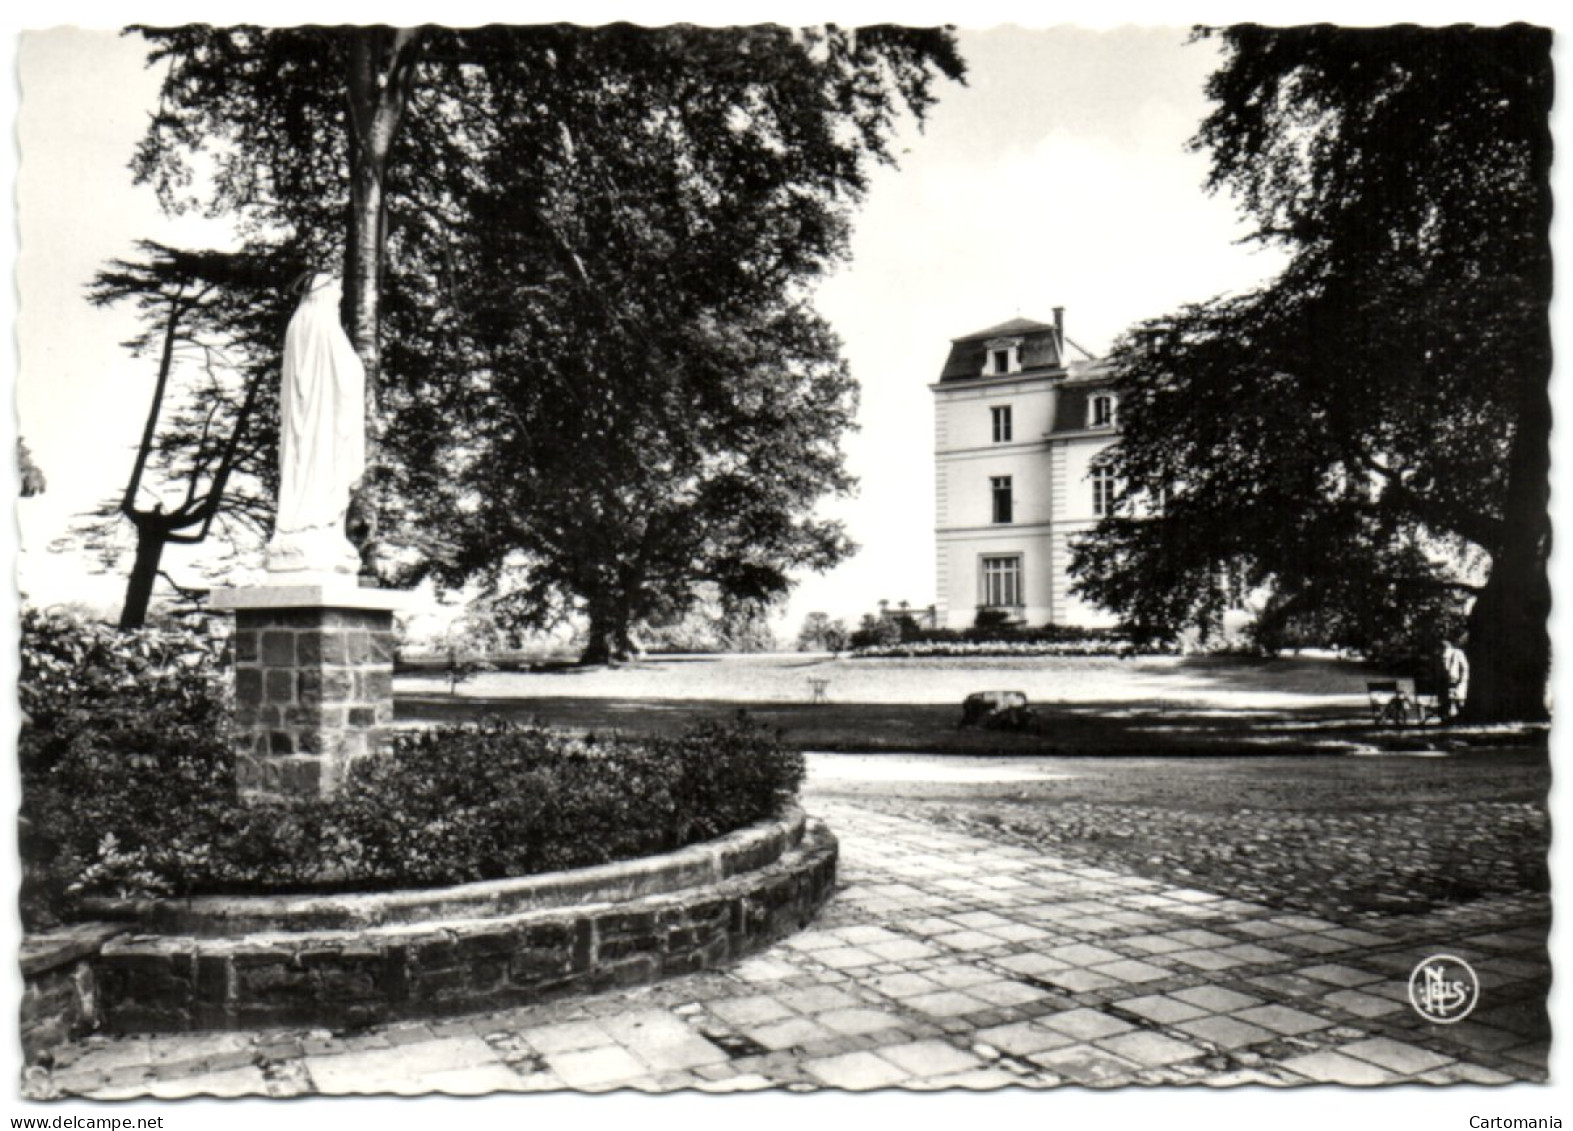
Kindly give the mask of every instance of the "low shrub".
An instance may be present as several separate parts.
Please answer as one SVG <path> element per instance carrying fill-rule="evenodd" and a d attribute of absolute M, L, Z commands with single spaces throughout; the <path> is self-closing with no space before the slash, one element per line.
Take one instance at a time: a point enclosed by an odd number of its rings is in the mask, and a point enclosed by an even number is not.
<path fill-rule="evenodd" d="M 25 921 L 51 922 L 76 893 L 89 888 L 158 890 L 164 870 L 147 847 L 142 829 L 168 832 L 168 844 L 160 853 L 197 851 L 182 820 L 189 805 L 201 810 L 210 798 L 232 786 L 229 690 L 220 665 L 223 641 L 201 628 L 149 628 L 127 633 L 65 614 L 23 609 L 19 698 L 25 718 L 17 747 L 22 781 L 19 847 L 23 865 L 21 899 Z"/>
<path fill-rule="evenodd" d="M 855 651 L 854 656 L 870 658 L 1063 656 L 1133 655 L 1134 649 L 1128 637 L 1115 629 L 1060 625 L 1036 627 L 1016 627 L 1000 624 L 980 624 L 966 629 L 914 629 L 903 632 L 900 641 L 871 641 Z"/>
<path fill-rule="evenodd" d="M 285 806 L 245 806 L 236 802 L 228 704 L 217 643 L 189 630 L 121 635 L 107 628 L 30 615 L 24 619 L 23 701 L 30 715 L 22 734 L 23 921 L 32 929 L 68 918 L 82 895 L 129 896 L 398 888 L 520 875 L 667 851 L 728 832 L 777 813 L 798 791 L 804 772 L 802 754 L 784 748 L 778 736 L 745 718 L 699 722 L 675 737 L 573 736 L 535 726 L 492 724 L 402 733 L 388 755 L 359 761 L 333 800 Z"/>
<path fill-rule="evenodd" d="M 904 628 L 892 618 L 879 619 L 866 613 L 859 627 L 850 634 L 849 643 L 855 653 L 870 648 L 890 647 L 900 643 L 904 637 Z"/>
<path fill-rule="evenodd" d="M 462 882 L 584 866 L 669 850 L 712 838 L 776 814 L 797 794 L 805 770 L 801 753 L 784 747 L 775 734 L 741 716 L 732 720 L 699 722 L 673 737 L 575 736 L 535 726 L 493 723 L 402 734 L 390 756 L 359 761 L 328 815 L 334 839 L 348 850 L 345 866 L 362 883 L 386 887 Z"/>
<path fill-rule="evenodd" d="M 1006 610 L 995 608 L 981 607 L 976 612 L 973 629 L 984 632 L 993 632 L 1008 631 L 1014 623 L 1010 614 Z"/>
<path fill-rule="evenodd" d="M 205 736 L 227 737 L 232 710 L 229 682 L 223 670 L 224 639 L 200 625 L 120 631 L 106 624 L 82 620 L 68 614 L 27 608 L 22 613 L 18 700 L 28 725 L 20 751 L 24 769 L 47 768 L 76 741 L 111 741 L 129 752 L 168 741 L 195 741 Z"/>

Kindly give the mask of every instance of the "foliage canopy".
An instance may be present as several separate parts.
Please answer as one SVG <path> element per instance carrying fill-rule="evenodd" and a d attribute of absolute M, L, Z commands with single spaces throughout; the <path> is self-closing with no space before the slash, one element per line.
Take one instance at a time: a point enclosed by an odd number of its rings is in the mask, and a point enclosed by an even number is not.
<path fill-rule="evenodd" d="M 1260 240 L 1285 245 L 1293 257 L 1281 276 L 1250 294 L 1217 298 L 1144 323 L 1116 351 L 1124 386 L 1121 440 L 1111 455 L 1124 487 L 1114 514 L 1075 553 L 1080 591 L 1117 611 L 1141 635 L 1164 635 L 1192 622 L 1212 626 L 1240 592 L 1263 586 L 1273 591 L 1272 617 L 1326 616 L 1363 646 L 1375 626 L 1417 612 L 1442 624 L 1471 596 L 1468 649 L 1474 671 L 1466 714 L 1475 719 L 1543 717 L 1547 670 L 1550 299 L 1550 32 L 1517 24 L 1506 28 L 1381 29 L 1233 27 L 1199 34 L 1222 41 L 1226 58 L 1206 88 L 1215 105 L 1193 141 L 1213 158 L 1208 187 L 1233 192 Z"/>
<path fill-rule="evenodd" d="M 898 119 L 930 108 L 936 82 L 964 71 L 948 32 L 908 28 L 486 27 L 469 29 L 213 28 L 139 29 L 169 73 L 135 168 L 172 209 L 197 205 L 238 218 L 244 233 L 298 253 L 347 261 L 346 319 L 364 354 L 374 354 L 384 494 L 379 518 L 404 581 L 429 572 L 450 585 L 474 579 L 507 598 L 520 621 L 545 625 L 571 611 L 589 615 L 593 656 L 617 655 L 637 622 L 677 617 L 705 585 L 738 600 L 764 601 L 784 591 L 788 570 L 829 566 L 852 549 L 840 528 L 809 516 L 818 497 L 850 488 L 837 441 L 851 423 L 856 393 L 832 335 L 806 302 L 814 280 L 845 255 L 850 212 L 866 188 L 870 162 L 888 161 Z M 368 162 L 367 72 L 391 127 Z M 379 273 L 357 284 L 369 206 Z M 367 174 L 377 180 L 374 208 L 358 186 Z"/>

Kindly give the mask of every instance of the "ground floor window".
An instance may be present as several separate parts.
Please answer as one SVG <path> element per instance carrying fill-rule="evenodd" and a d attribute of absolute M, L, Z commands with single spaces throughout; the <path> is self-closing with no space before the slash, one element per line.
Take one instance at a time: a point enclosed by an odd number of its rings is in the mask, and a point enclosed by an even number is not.
<path fill-rule="evenodd" d="M 987 607 L 1018 607 L 1022 606 L 1022 561 L 1020 555 L 988 556 L 982 558 L 982 604 Z"/>

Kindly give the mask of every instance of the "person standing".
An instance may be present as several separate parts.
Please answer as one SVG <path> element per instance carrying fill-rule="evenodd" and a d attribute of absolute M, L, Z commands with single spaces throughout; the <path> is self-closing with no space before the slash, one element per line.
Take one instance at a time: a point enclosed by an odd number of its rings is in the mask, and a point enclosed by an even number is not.
<path fill-rule="evenodd" d="M 1463 650 L 1451 640 L 1446 640 L 1443 646 L 1442 662 L 1446 678 L 1447 704 L 1446 717 L 1450 720 L 1458 714 L 1467 699 L 1469 675 L 1469 662 Z"/>

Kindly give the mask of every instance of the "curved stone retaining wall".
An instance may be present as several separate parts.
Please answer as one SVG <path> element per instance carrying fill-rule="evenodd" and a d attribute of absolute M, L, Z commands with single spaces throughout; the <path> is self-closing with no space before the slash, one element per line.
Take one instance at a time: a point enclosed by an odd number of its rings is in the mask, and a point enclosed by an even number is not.
<path fill-rule="evenodd" d="M 154 923 L 186 923 L 183 933 L 137 933 L 107 941 L 95 962 L 103 1027 L 120 1032 L 309 1025 L 339 1028 L 528 1003 L 562 995 L 644 983 L 721 964 L 756 951 L 806 925 L 833 891 L 838 843 L 823 823 L 796 815 L 665 856 L 531 879 L 426 892 L 322 899 L 174 901 L 167 905 L 137 907 Z"/>
<path fill-rule="evenodd" d="M 713 840 L 661 855 L 541 875 L 456 885 L 443 888 L 371 893 L 250 897 L 216 896 L 177 899 L 123 900 L 97 899 L 84 901 L 86 911 L 98 919 L 132 921 L 156 933 L 214 937 L 235 936 L 275 931 L 350 930 L 391 924 L 500 917 L 518 912 L 629 900 L 712 884 L 768 866 L 802 841 L 806 818 L 798 809 L 777 820 L 763 822 Z"/>

